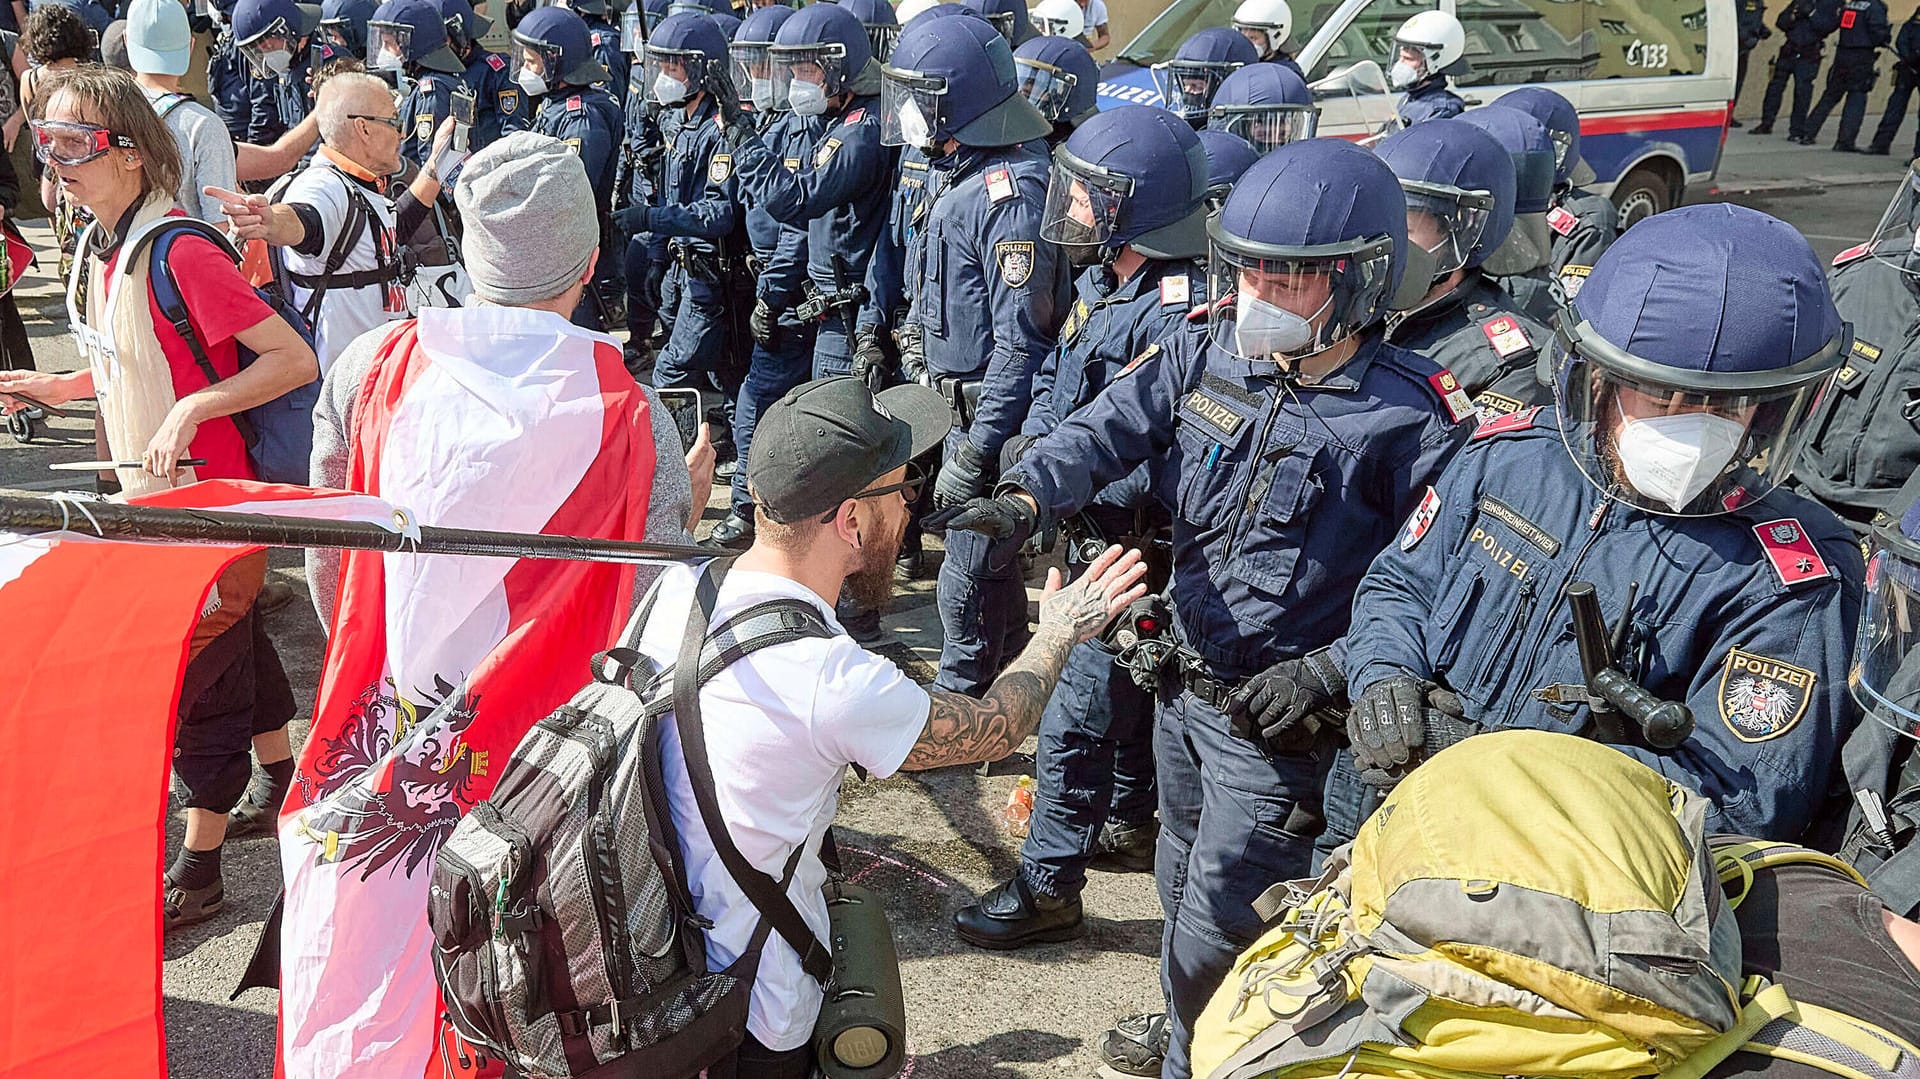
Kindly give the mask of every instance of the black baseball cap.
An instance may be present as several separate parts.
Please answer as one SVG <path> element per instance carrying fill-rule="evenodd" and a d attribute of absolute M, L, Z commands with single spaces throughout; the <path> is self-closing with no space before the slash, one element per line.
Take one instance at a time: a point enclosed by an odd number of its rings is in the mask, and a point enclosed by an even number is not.
<path fill-rule="evenodd" d="M 872 482 L 940 443 L 953 426 L 954 416 L 946 401 L 932 389 L 916 384 L 891 387 L 874 396 L 863 379 L 843 376 L 810 381 L 794 388 L 764 412 L 754 432 L 748 464 L 749 484 L 757 505 L 775 522 L 792 522 L 825 513 L 870 486 Z"/>

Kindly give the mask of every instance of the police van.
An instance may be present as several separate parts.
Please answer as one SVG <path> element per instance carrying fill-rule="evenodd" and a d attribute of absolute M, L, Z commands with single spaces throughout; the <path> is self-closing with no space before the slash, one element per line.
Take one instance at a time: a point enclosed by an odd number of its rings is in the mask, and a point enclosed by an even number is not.
<path fill-rule="evenodd" d="M 1598 175 L 1592 189 L 1612 195 L 1624 225 L 1680 204 L 1689 185 L 1712 180 L 1727 132 L 1737 58 L 1734 0 L 1294 0 L 1293 51 L 1322 105 L 1320 134 L 1367 140 L 1391 125 L 1395 95 L 1388 92 L 1379 67 L 1392 62 L 1394 30 L 1411 15 L 1438 7 L 1456 14 L 1465 29 L 1468 74 L 1453 79 L 1454 89 L 1473 107 L 1522 85 L 1548 85 L 1571 100 L 1582 115 L 1582 156 Z M 1098 92 L 1101 106 L 1162 103 L 1151 66 L 1172 58 L 1181 43 L 1199 29 L 1228 25 L 1238 0 L 1175 0 L 1104 68 Z"/>

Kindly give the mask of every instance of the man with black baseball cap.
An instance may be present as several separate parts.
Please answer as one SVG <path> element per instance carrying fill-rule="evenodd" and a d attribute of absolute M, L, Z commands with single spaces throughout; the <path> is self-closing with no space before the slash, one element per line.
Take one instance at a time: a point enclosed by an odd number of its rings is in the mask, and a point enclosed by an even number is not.
<path fill-rule="evenodd" d="M 1111 548 L 1069 587 L 1050 571 L 1033 640 L 979 699 L 920 688 L 887 659 L 857 645 L 834 617 L 834 601 L 845 585 L 875 607 L 889 599 L 894 558 L 906 527 L 909 507 L 925 477 L 912 460 L 941 442 L 954 420 L 942 396 L 927 388 L 908 384 L 873 395 L 862 378 L 840 377 L 804 383 L 767 408 L 756 429 L 747 464 L 756 517 L 755 542 L 723 577 L 710 618 L 713 627 L 758 604 L 797 599 L 812 605 L 835 637 L 811 636 L 759 649 L 732 663 L 700 688 L 702 723 L 717 794 L 732 839 L 749 863 L 780 880 L 797 848 L 802 851 L 788 882 L 788 896 L 817 936 L 829 931 L 819 844 L 835 813 L 841 777 L 851 763 L 881 778 L 899 771 L 1000 759 L 1033 732 L 1071 648 L 1094 635 L 1145 590 L 1139 552 Z M 752 991 L 746 1037 L 728 1074 L 773 1079 L 805 1076 L 812 1064 L 809 1041 L 823 996 L 792 947 L 777 933 L 766 940 Z M 761 915 L 717 856 L 695 806 L 684 768 L 668 767 L 669 802 L 699 914 L 713 923 L 706 932 L 709 964 L 730 964 L 747 946 Z M 685 633 L 698 569 L 678 566 L 661 577 L 639 649 L 661 667 L 676 661 Z M 680 759 L 675 743 L 662 752 L 668 762 Z"/>

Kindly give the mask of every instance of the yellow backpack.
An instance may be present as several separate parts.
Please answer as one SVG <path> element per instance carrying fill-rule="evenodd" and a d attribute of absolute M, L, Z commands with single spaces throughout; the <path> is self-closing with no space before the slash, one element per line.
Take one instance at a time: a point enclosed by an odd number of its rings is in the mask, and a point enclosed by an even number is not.
<path fill-rule="evenodd" d="M 1758 870 L 1789 863 L 1816 863 L 1860 881 L 1858 873 L 1832 857 L 1789 845 L 1705 834 L 1706 800 L 1617 750 L 1586 740 L 1538 730 L 1482 734 L 1438 754 L 1403 781 L 1317 880 L 1282 884 L 1262 898 L 1273 927 L 1240 957 L 1196 1025 L 1192 1054 L 1195 1075 L 1221 1079 L 1366 1075 L 1434 1079 L 1528 1076 L 1574 1079 L 1696 1079 L 1736 1050 L 1788 1057 L 1856 1079 L 1920 1079 L 1920 1050 L 1872 1026 L 1789 1000 L 1781 988 L 1741 976 L 1740 935 L 1732 912 Z"/>

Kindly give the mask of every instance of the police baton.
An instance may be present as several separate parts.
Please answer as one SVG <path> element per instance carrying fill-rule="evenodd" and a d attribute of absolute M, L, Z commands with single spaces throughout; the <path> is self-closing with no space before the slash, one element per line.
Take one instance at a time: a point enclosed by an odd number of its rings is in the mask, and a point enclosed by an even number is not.
<path fill-rule="evenodd" d="M 1632 606 L 1631 597 L 1623 610 L 1613 641 L 1609 641 L 1600 611 L 1594 584 L 1578 580 L 1567 585 L 1566 593 L 1587 690 L 1587 703 L 1603 741 L 1622 742 L 1621 715 L 1637 724 L 1650 747 L 1671 750 L 1686 741 L 1694 727 L 1694 716 L 1683 703 L 1660 700 L 1614 666 L 1614 653 L 1623 646 Z"/>

